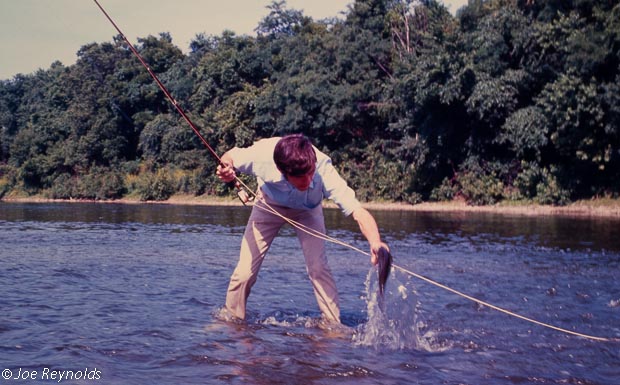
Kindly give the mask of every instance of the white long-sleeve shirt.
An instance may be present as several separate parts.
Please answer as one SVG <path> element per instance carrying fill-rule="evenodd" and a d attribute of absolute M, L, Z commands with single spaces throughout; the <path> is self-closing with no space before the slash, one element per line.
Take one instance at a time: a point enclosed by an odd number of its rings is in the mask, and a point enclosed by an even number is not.
<path fill-rule="evenodd" d="M 228 152 L 232 159 L 236 169 L 243 173 L 253 175 L 257 177 L 258 186 L 269 199 L 283 206 L 298 209 L 311 209 L 321 204 L 324 198 L 330 199 L 336 203 L 345 215 L 350 215 L 361 206 L 353 191 L 335 169 L 329 157 L 314 147 L 317 158 L 316 170 L 309 188 L 305 191 L 298 190 L 286 180 L 284 176 L 278 169 L 273 159 L 273 155 L 275 147 L 280 137 L 259 140 L 249 147 L 243 148 L 235 147 Z"/>

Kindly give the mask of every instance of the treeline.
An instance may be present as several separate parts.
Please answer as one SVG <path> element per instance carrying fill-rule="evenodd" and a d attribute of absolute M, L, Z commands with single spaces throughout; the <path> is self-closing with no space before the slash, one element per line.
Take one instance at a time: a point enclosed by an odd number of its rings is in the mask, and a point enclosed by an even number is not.
<path fill-rule="evenodd" d="M 472 204 L 488 204 L 508 199 L 561 205 L 575 199 L 602 196 L 617 197 L 620 190 L 620 4 L 610 0 L 471 0 L 454 18 L 441 3 L 431 0 L 356 0 L 343 18 L 316 21 L 278 1 L 270 5 L 254 36 L 238 36 L 228 31 L 219 36 L 196 35 L 187 55 L 174 45 L 168 33 L 138 39 L 138 50 L 218 152 L 249 144 L 259 138 L 302 131 L 329 155 L 363 200 L 418 201 L 464 199 Z M 229 192 L 214 176 L 215 162 L 118 36 L 112 42 L 87 44 L 79 49 L 77 63 L 68 67 L 56 62 L 50 68 L 0 82 L 0 197 L 8 193 L 44 194 L 53 198 L 112 199 L 130 195 L 146 200 L 165 199 L 175 193 L 224 195 Z"/>

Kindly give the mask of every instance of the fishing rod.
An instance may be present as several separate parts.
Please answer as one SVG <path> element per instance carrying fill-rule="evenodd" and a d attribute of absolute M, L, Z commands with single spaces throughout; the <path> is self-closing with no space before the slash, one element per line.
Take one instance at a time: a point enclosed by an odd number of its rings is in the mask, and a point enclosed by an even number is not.
<path fill-rule="evenodd" d="M 192 130 L 202 142 L 212 156 L 216 159 L 218 164 L 224 167 L 228 166 L 211 146 L 183 109 L 154 72 L 148 64 L 110 16 L 98 1 L 94 0 L 95 3 L 119 34 L 128 46 L 131 51 L 145 68 L 169 101 L 170 101 L 176 110 L 188 124 Z M 235 175 L 234 186 L 237 190 L 237 196 L 244 205 L 254 200 L 255 194 Z"/>

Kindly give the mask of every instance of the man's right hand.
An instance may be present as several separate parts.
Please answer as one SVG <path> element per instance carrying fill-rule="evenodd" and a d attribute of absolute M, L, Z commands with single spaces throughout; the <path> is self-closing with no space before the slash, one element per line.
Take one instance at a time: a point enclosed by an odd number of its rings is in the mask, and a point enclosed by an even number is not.
<path fill-rule="evenodd" d="M 236 179 L 236 174 L 233 165 L 229 163 L 222 163 L 217 166 L 216 174 L 219 178 L 219 179 L 225 183 L 227 183 L 231 182 Z"/>

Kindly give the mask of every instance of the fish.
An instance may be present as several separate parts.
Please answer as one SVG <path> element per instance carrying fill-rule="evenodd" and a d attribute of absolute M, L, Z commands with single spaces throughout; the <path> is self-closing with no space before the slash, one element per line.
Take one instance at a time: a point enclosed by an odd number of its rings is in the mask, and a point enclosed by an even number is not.
<path fill-rule="evenodd" d="M 393 258 L 389 250 L 382 246 L 378 251 L 378 270 L 379 292 L 382 296 L 383 295 L 386 283 L 391 269 Z"/>

